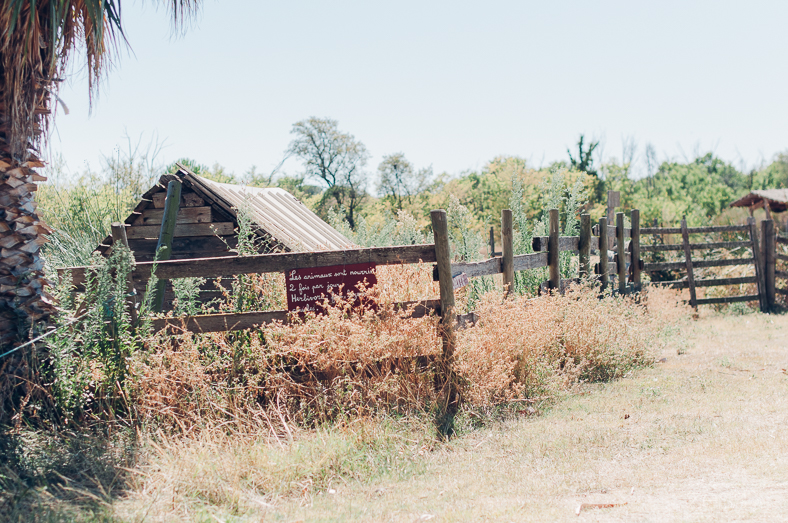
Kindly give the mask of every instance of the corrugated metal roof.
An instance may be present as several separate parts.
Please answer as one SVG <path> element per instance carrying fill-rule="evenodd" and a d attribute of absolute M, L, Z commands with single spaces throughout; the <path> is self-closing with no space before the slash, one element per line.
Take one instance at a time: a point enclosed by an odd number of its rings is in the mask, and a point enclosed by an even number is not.
<path fill-rule="evenodd" d="M 186 181 L 199 186 L 207 197 L 214 196 L 222 200 L 225 208 L 235 216 L 235 210 L 247 207 L 255 224 L 291 251 L 310 251 L 350 249 L 356 247 L 353 243 L 321 219 L 290 193 L 280 188 L 261 188 L 216 182 L 196 175 L 182 167 L 180 174 Z"/>
<path fill-rule="evenodd" d="M 782 212 L 788 209 L 788 189 L 768 189 L 766 190 L 754 190 L 744 197 L 730 204 L 731 207 L 749 207 L 758 202 L 764 199 L 769 201 L 769 205 L 772 211 Z"/>

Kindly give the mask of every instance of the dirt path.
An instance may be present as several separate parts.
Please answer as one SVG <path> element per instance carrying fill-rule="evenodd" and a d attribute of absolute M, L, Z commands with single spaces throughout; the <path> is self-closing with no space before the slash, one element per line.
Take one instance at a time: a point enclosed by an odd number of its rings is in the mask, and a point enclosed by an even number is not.
<path fill-rule="evenodd" d="M 281 506 L 266 515 L 266 520 L 460 521 L 788 521 L 788 364 L 788 316 L 706 316 L 686 329 L 685 345 L 672 347 L 664 353 L 665 363 L 563 402 L 545 415 L 510 421 L 462 437 L 427 459 L 426 472 L 408 481 L 386 482 L 373 485 L 339 484 L 335 493 L 316 495 L 304 505 Z M 581 503 L 625 504 L 617 507 L 575 511 Z"/>

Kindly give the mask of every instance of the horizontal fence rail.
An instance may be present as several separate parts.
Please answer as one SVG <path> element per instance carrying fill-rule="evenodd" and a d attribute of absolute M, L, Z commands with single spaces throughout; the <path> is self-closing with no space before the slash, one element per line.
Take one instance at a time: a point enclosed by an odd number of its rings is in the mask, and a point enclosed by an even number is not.
<path fill-rule="evenodd" d="M 326 266 L 371 263 L 382 265 L 423 263 L 431 263 L 436 261 L 434 244 L 421 244 L 419 245 L 369 248 L 340 251 L 326 251 L 299 253 L 265 254 L 246 256 L 218 257 L 136 263 L 134 269 L 134 278 L 152 274 L 161 279 L 172 279 L 198 277 L 210 278 L 225 277 L 247 274 L 278 272 L 304 268 L 317 268 Z M 71 272 L 73 285 L 79 285 L 84 283 L 89 266 L 58 269 L 59 273 Z"/>
<path fill-rule="evenodd" d="M 688 227 L 687 230 L 689 234 L 711 233 L 732 232 L 748 232 L 750 226 L 746 225 L 740 226 L 720 226 L 698 227 Z M 682 228 L 660 227 L 645 227 L 640 229 L 640 233 L 649 235 L 654 234 L 682 234 Z"/>
<path fill-rule="evenodd" d="M 692 261 L 692 267 L 699 268 L 718 267 L 744 265 L 751 265 L 755 263 L 755 258 L 743 258 L 739 259 L 704 260 Z M 657 263 L 644 263 L 644 270 L 650 272 L 664 270 L 680 270 L 686 268 L 686 262 L 661 262 Z"/>
<path fill-rule="evenodd" d="M 755 276 L 749 276 L 747 277 L 743 277 L 723 278 L 713 279 L 695 280 L 695 287 L 707 287 L 731 285 L 736 285 L 757 283 L 757 280 Z M 688 288 L 689 284 L 687 280 L 675 281 L 653 282 L 653 286 L 658 286 L 677 289 Z"/>
<path fill-rule="evenodd" d="M 251 329 L 276 322 L 289 323 L 292 313 L 283 310 L 279 311 L 224 313 L 208 314 L 185 317 L 163 318 L 157 318 L 152 320 L 153 329 L 157 331 L 164 329 L 176 332 L 180 330 L 198 333 L 220 332 Z M 440 300 L 424 300 L 426 301 L 402 302 L 394 304 L 395 309 L 402 310 L 412 307 L 412 313 L 406 317 L 413 318 L 419 318 L 432 313 L 441 314 Z M 463 326 L 466 315 L 459 315 L 457 321 L 458 325 Z"/>
<path fill-rule="evenodd" d="M 733 241 L 729 242 L 689 243 L 690 250 L 730 249 L 731 250 L 741 248 L 747 248 L 751 247 L 751 242 L 747 241 Z M 683 244 L 662 244 L 655 245 L 641 244 L 641 251 L 646 252 L 673 251 L 680 251 L 684 248 Z"/>

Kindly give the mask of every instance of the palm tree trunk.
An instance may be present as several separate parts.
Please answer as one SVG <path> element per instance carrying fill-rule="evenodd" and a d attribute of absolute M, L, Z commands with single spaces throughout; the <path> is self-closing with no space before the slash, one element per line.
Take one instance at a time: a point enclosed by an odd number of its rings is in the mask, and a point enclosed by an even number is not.
<path fill-rule="evenodd" d="M 46 321 L 53 310 L 51 300 L 45 289 L 46 283 L 40 251 L 42 245 L 47 241 L 45 235 L 50 231 L 37 215 L 34 197 L 38 182 L 47 179 L 34 171 L 32 167 L 42 167 L 42 163 L 31 153 L 23 164 L 16 161 L 7 152 L 0 152 L 0 347 L 8 347 L 26 340 L 35 325 Z"/>

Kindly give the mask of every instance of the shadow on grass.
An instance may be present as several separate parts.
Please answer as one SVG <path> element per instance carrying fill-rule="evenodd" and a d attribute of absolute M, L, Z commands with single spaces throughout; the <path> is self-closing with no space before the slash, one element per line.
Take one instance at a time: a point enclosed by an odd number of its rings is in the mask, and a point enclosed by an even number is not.
<path fill-rule="evenodd" d="M 125 487 L 126 470 L 133 466 L 137 453 L 137 439 L 132 428 L 109 427 L 105 425 L 100 428 L 93 427 L 78 431 L 74 430 L 60 432 L 26 429 L 0 429 L 0 520 L 10 522 L 108 522 L 117 520 L 111 515 L 110 503 Z"/>

